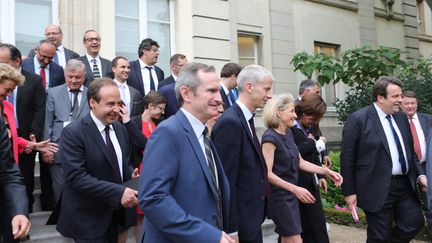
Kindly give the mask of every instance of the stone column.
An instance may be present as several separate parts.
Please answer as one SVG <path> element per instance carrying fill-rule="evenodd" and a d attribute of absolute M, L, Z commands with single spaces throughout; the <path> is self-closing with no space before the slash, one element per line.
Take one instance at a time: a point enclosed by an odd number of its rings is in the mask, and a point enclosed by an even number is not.
<path fill-rule="evenodd" d="M 416 59 L 420 56 L 419 47 L 418 25 L 417 14 L 417 9 L 416 0 L 403 0 L 402 4 L 402 8 L 404 17 L 404 30 L 405 48 L 407 52 L 407 59 Z"/>
<path fill-rule="evenodd" d="M 374 0 L 358 0 L 358 14 L 359 26 L 360 42 L 361 46 L 368 45 L 372 47 L 376 47 L 377 45 L 376 25 L 375 21 Z"/>

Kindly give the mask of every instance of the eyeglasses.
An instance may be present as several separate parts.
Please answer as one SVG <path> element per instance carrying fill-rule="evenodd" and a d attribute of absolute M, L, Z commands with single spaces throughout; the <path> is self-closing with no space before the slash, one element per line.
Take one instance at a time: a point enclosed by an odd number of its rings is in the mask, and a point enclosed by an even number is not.
<path fill-rule="evenodd" d="M 54 56 L 49 57 L 49 56 L 42 55 L 40 52 L 40 50 L 37 50 L 38 54 L 40 58 L 45 59 L 51 61 L 54 59 Z"/>
<path fill-rule="evenodd" d="M 92 41 L 100 42 L 101 40 L 101 38 L 99 37 L 95 37 L 91 38 L 85 38 L 84 40 L 88 42 L 94 42 Z"/>

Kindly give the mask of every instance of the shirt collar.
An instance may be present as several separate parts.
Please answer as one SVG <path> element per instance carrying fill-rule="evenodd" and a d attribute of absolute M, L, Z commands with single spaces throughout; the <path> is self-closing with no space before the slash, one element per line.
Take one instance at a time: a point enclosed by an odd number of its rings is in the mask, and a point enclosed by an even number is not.
<path fill-rule="evenodd" d="M 177 76 L 173 74 L 172 75 L 173 78 L 176 82 L 177 80 Z"/>
<path fill-rule="evenodd" d="M 144 69 L 146 67 L 153 67 L 153 65 L 148 65 L 144 63 L 141 59 L 138 59 L 140 64 L 141 69 Z"/>
<path fill-rule="evenodd" d="M 236 102 L 238 104 L 241 109 L 244 116 L 247 122 L 248 121 L 253 117 L 254 113 L 251 112 L 242 102 L 237 99 Z"/>
<path fill-rule="evenodd" d="M 220 82 L 222 89 L 223 87 L 224 93 L 228 95 L 229 91 L 227 87 L 226 87 L 224 83 Z"/>
<path fill-rule="evenodd" d="M 90 111 L 90 114 L 92 119 L 95 123 L 100 133 L 102 133 L 103 130 L 104 132 L 104 130 L 106 126 L 107 125 L 105 125 L 94 115 L 92 111 Z M 110 129 L 113 129 L 112 125 L 113 124 L 109 125 Z"/>
<path fill-rule="evenodd" d="M 65 46 L 61 45 L 60 46 L 56 48 L 56 51 L 63 53 L 64 51 L 64 47 Z"/>
<path fill-rule="evenodd" d="M 95 57 L 93 57 L 89 55 L 86 53 L 86 57 L 89 63 L 93 64 L 93 59 L 96 59 L 97 61 L 97 63 L 101 63 L 100 60 L 100 59 L 99 55 Z"/>
<path fill-rule="evenodd" d="M 78 89 L 82 92 L 83 92 L 83 85 L 81 85 L 82 86 Z M 67 91 L 69 92 L 72 90 L 70 88 L 66 86 L 67 87 Z"/>
<path fill-rule="evenodd" d="M 180 108 L 181 110 L 185 115 L 192 127 L 197 138 L 201 138 L 199 137 L 203 135 L 202 134 L 205 128 L 205 125 L 194 116 L 185 109 L 184 108 Z"/>
<path fill-rule="evenodd" d="M 380 119 L 381 120 L 386 119 L 386 116 L 389 114 L 387 114 L 375 103 L 374 102 L 374 106 L 377 112 Z M 390 116 L 392 116 L 391 114 Z"/>
<path fill-rule="evenodd" d="M 115 79 L 114 80 L 114 81 L 118 87 L 122 87 L 126 88 L 127 87 L 127 83 L 126 82 L 122 83 L 119 81 Z"/>

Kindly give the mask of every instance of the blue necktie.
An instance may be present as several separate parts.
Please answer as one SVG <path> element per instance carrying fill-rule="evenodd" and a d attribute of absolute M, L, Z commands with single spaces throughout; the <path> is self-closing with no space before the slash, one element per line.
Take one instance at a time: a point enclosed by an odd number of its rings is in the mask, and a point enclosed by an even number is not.
<path fill-rule="evenodd" d="M 58 55 L 56 50 L 54 58 L 54 62 L 57 64 L 59 64 Z"/>
<path fill-rule="evenodd" d="M 147 67 L 144 68 L 147 68 L 149 72 L 150 86 L 150 90 L 155 90 L 155 85 L 151 71 L 152 69 L 152 67 L 145 66 Z"/>
<path fill-rule="evenodd" d="M 17 108 L 16 107 L 15 100 L 16 102 L 15 91 L 16 90 L 12 91 L 11 95 L 7 97 L 7 99 L 12 105 L 13 103 L 14 111 L 14 115 L 16 126 L 16 128 L 19 128 L 19 124 L 16 111 Z"/>
<path fill-rule="evenodd" d="M 407 168 L 405 158 L 403 152 L 402 146 L 398 136 L 394 127 L 393 126 L 392 122 L 391 117 L 390 115 L 387 115 L 386 118 L 388 121 L 390 125 L 393 135 L 397 147 L 399 158 L 399 162 L 401 166 L 402 172 L 405 175 L 407 171 Z"/>
<path fill-rule="evenodd" d="M 231 103 L 230 105 L 234 104 L 236 100 L 235 95 L 234 97 L 234 92 L 231 91 L 233 90 L 229 90 L 228 95 L 228 97 Z"/>

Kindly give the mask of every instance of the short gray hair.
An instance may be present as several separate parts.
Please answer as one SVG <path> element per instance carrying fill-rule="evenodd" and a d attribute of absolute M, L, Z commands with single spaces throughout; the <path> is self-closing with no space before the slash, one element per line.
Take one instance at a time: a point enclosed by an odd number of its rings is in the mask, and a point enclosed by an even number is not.
<path fill-rule="evenodd" d="M 239 92 L 242 92 L 244 85 L 248 82 L 250 82 L 256 84 L 262 82 L 265 78 L 270 77 L 273 82 L 274 78 L 271 72 L 263 67 L 259 65 L 251 64 L 253 65 L 249 65 L 242 69 L 242 70 L 237 77 L 237 81 Z"/>
<path fill-rule="evenodd" d="M 70 59 L 67 63 L 65 67 L 65 74 L 66 76 L 66 72 L 70 70 L 75 70 L 82 69 L 85 77 L 86 73 L 86 69 L 85 64 L 81 61 L 77 59 Z"/>
<path fill-rule="evenodd" d="M 198 76 L 198 71 L 202 71 L 206 73 L 211 72 L 216 72 L 214 66 L 209 65 L 201 63 L 191 62 L 183 67 L 180 72 L 176 82 L 175 83 L 175 94 L 180 106 L 182 105 L 184 101 L 180 93 L 180 89 L 183 85 L 184 86 L 188 88 L 193 92 L 195 92 L 197 88 L 201 83 L 201 81 L 199 77 Z"/>
<path fill-rule="evenodd" d="M 303 95 L 303 93 L 304 93 L 306 89 L 310 88 L 316 85 L 318 85 L 317 81 L 315 80 L 309 79 L 305 79 L 307 80 L 303 80 L 300 84 L 298 93 L 300 94 L 298 95 Z"/>

